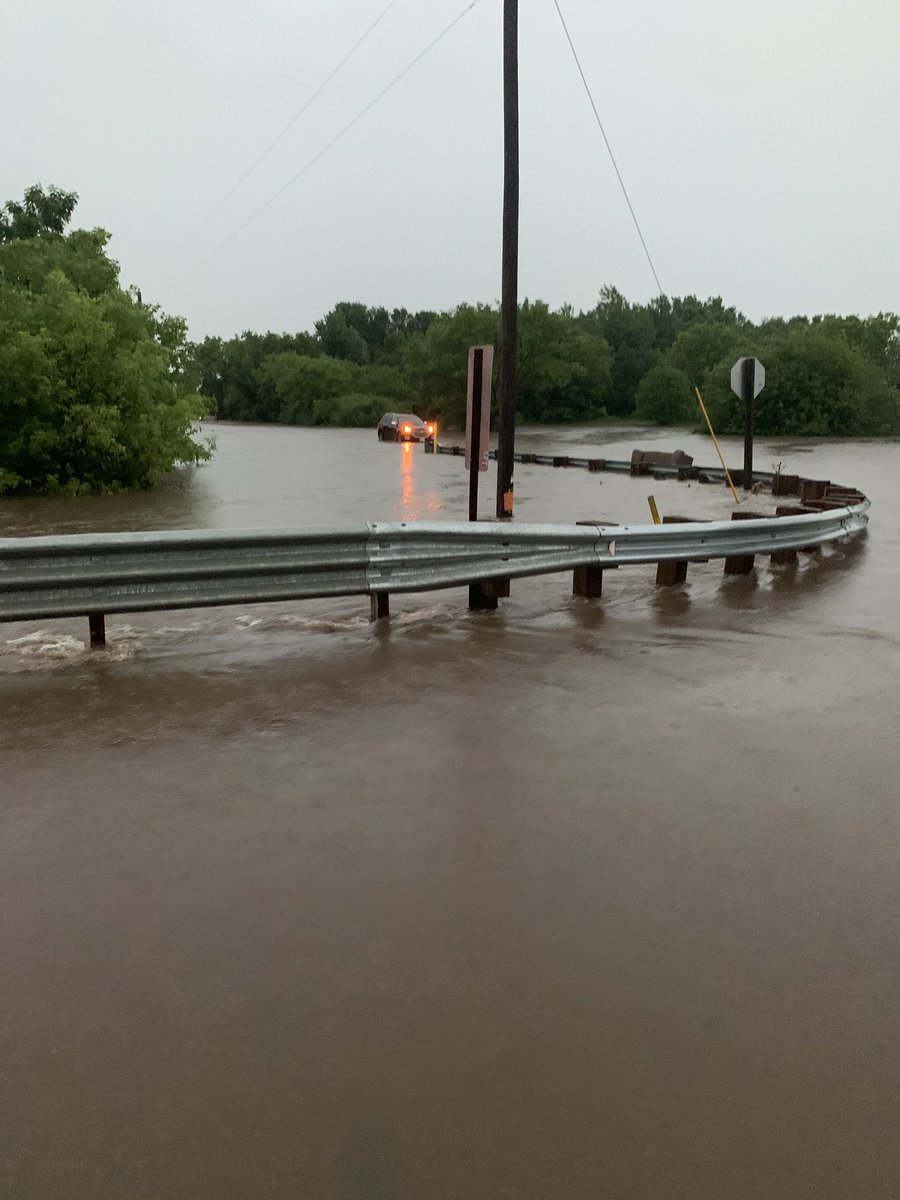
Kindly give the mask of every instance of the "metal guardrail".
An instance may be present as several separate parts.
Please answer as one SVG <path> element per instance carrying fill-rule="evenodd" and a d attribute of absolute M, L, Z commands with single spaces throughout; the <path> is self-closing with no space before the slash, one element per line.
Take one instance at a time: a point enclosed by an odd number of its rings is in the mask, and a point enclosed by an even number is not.
<path fill-rule="evenodd" d="M 513 456 L 516 463 L 598 470 L 605 472 L 630 475 L 635 473 L 632 460 L 618 460 L 601 457 L 517 452 Z M 700 477 L 710 482 L 726 482 L 726 475 L 721 466 L 709 467 L 697 467 L 666 463 L 651 463 L 642 474 L 676 479 L 688 474 L 694 477 Z M 464 446 L 460 444 L 439 444 L 436 451 L 440 455 L 464 456 Z M 771 484 L 774 477 L 772 472 L 753 470 L 753 483 Z M 496 449 L 488 452 L 489 460 L 496 460 Z M 732 471 L 733 476 L 742 472 Z"/>
<path fill-rule="evenodd" d="M 863 497 L 858 503 L 821 512 L 749 520 L 638 526 L 525 524 L 505 522 L 463 523 L 372 523 L 349 529 L 242 531 L 201 530 L 0 539 L 0 622 L 289 600 L 426 591 L 486 580 L 559 572 L 580 568 L 747 556 L 814 547 L 864 530 L 870 501 Z"/>

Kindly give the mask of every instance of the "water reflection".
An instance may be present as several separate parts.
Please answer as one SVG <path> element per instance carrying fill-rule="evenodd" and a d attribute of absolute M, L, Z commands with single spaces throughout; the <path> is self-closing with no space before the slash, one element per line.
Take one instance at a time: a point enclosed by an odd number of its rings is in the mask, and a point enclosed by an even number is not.
<path fill-rule="evenodd" d="M 434 519 L 441 513 L 443 506 L 440 494 L 434 487 L 421 491 L 417 485 L 416 472 L 416 459 L 423 451 L 417 450 L 414 444 L 406 442 L 401 445 L 401 457 L 400 468 L 401 484 L 400 507 L 402 517 L 409 520 Z"/>

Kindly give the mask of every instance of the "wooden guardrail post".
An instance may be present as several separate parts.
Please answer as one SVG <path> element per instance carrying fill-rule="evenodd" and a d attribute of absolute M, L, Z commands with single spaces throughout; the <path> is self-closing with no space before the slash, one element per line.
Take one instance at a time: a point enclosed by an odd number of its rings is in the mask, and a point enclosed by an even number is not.
<path fill-rule="evenodd" d="M 796 550 L 784 550 L 774 552 L 771 557 L 771 562 L 785 564 L 796 563 L 798 553 L 816 554 L 822 548 L 817 544 L 806 547 L 802 547 L 800 551 Z M 810 515 L 818 510 L 802 505 L 788 505 L 776 507 L 776 517 Z"/>
<path fill-rule="evenodd" d="M 773 552 L 770 557 L 770 563 L 778 565 L 791 565 L 797 563 L 798 550 L 794 549 L 786 549 Z M 791 505 L 776 506 L 776 517 L 803 515 L 811 511 L 801 506 Z"/>
<path fill-rule="evenodd" d="M 725 558 L 724 567 L 724 573 L 728 575 L 743 575 L 751 573 L 754 567 L 755 555 L 733 555 Z M 766 515 L 758 512 L 742 511 L 736 511 L 731 514 L 731 520 L 744 520 L 761 519 Z"/>
<path fill-rule="evenodd" d="M 618 569 L 618 564 L 610 563 L 601 565 L 597 564 L 591 564 L 574 568 L 572 594 L 586 598 L 601 598 L 602 592 L 604 571 Z M 595 520 L 583 520 L 575 523 L 580 526 L 610 526 L 619 524 L 614 522 Z"/>
<path fill-rule="evenodd" d="M 688 560 L 665 560 L 657 563 L 656 587 L 672 586 L 684 582 L 687 576 Z M 691 518 L 678 515 L 664 515 L 662 519 L 662 524 L 678 524 L 690 522 Z"/>
<path fill-rule="evenodd" d="M 487 587 L 487 581 L 480 581 L 469 584 L 468 591 L 469 596 L 468 603 L 469 609 L 475 611 L 487 611 L 496 610 L 498 606 L 498 596 L 489 594 Z"/>
<path fill-rule="evenodd" d="M 808 501 L 819 500 L 824 498 L 830 486 L 830 481 L 822 480 L 800 479 L 800 497 L 801 503 L 807 503 Z"/>
<path fill-rule="evenodd" d="M 390 616 L 390 606 L 389 593 L 383 592 L 370 594 L 370 620 L 373 622 Z"/>
<path fill-rule="evenodd" d="M 91 648 L 101 648 L 106 645 L 105 614 L 89 614 L 88 618 L 89 624 L 89 643 Z"/>

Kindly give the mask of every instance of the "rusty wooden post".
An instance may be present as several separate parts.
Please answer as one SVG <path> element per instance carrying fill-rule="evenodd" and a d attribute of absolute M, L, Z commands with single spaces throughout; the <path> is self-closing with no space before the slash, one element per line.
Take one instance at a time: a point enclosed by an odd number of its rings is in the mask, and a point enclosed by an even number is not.
<path fill-rule="evenodd" d="M 775 496 L 795 495 L 799 493 L 800 487 L 800 477 L 797 475 L 787 475 L 778 473 L 773 477 L 772 494 Z"/>
<path fill-rule="evenodd" d="M 800 497 L 802 504 L 812 500 L 818 500 L 824 498 L 830 485 L 830 481 L 807 479 L 800 479 Z"/>
<path fill-rule="evenodd" d="M 370 620 L 373 622 L 390 616 L 390 610 L 389 593 L 383 592 L 370 594 Z"/>
<path fill-rule="evenodd" d="M 101 648 L 106 645 L 105 614 L 89 614 L 88 618 L 89 622 L 89 643 L 91 648 Z"/>
<path fill-rule="evenodd" d="M 751 573 L 754 567 L 754 555 L 733 555 L 725 558 L 724 573 L 728 575 L 745 575 Z M 732 512 L 731 520 L 745 520 L 762 519 L 765 515 L 757 512 L 743 511 Z"/>
<path fill-rule="evenodd" d="M 508 598 L 510 595 L 510 578 L 497 577 L 481 581 L 481 587 L 484 595 L 495 600 L 501 598 Z"/>
<path fill-rule="evenodd" d="M 772 563 L 795 563 L 799 552 L 810 554 L 818 553 L 821 547 L 817 544 L 806 547 L 801 547 L 799 551 L 795 550 L 776 551 L 771 557 Z M 789 505 L 787 506 L 777 506 L 776 511 L 776 517 L 807 515 L 818 510 L 800 505 Z"/>
<path fill-rule="evenodd" d="M 684 582 L 687 576 L 688 560 L 664 560 L 657 563 L 656 587 L 671 586 Z M 686 523 L 690 522 L 690 518 L 678 515 L 668 515 L 662 517 L 662 524 Z"/>
<path fill-rule="evenodd" d="M 793 565 L 797 563 L 798 553 L 797 549 L 784 549 L 773 552 L 770 557 L 770 563 L 777 565 Z M 802 515 L 810 510 L 795 506 L 777 506 L 775 517 Z"/>
<path fill-rule="evenodd" d="M 572 595 L 588 598 L 600 598 L 602 594 L 603 578 L 605 569 L 616 569 L 612 566 L 606 567 L 594 564 L 574 568 Z"/>
<path fill-rule="evenodd" d="M 469 584 L 469 597 L 468 606 L 470 610 L 480 611 L 495 610 L 498 606 L 498 598 L 494 595 L 490 595 L 487 590 L 488 580 Z"/>
<path fill-rule="evenodd" d="M 574 568 L 572 595 L 588 598 L 600 598 L 602 594 L 603 578 L 604 571 L 617 569 L 619 564 L 611 563 L 593 564 Z M 601 526 L 605 527 L 614 526 L 619 523 L 602 520 L 580 520 L 575 523 L 580 526 Z"/>

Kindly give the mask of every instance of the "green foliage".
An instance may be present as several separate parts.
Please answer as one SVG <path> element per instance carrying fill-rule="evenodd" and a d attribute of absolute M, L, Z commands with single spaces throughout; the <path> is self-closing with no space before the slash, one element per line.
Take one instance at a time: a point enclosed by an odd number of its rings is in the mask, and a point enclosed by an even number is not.
<path fill-rule="evenodd" d="M 439 314 L 423 334 L 408 343 L 402 360 L 413 394 L 418 397 L 416 411 L 422 417 L 437 417 L 444 427 L 460 427 L 465 421 L 468 352 L 471 345 L 499 345 L 499 312 L 489 305 L 463 305 L 448 313 Z"/>
<path fill-rule="evenodd" d="M 62 233 L 76 201 L 73 194 L 32 188 L 21 205 L 6 205 L 0 249 L 0 493 L 78 492 L 150 486 L 178 462 L 197 462 L 209 456 L 209 450 L 192 439 L 192 428 L 201 410 L 191 384 L 185 324 L 141 303 L 118 286 L 118 267 L 104 252 L 109 236 L 102 230 Z"/>
<path fill-rule="evenodd" d="M 77 194 L 69 193 L 53 187 L 46 191 L 38 184 L 26 189 L 22 204 L 10 200 L 0 210 L 0 243 L 47 236 L 61 236 L 70 220 L 78 199 Z"/>
<path fill-rule="evenodd" d="M 681 330 L 666 354 L 665 361 L 685 374 L 688 380 L 696 384 L 702 380 L 708 370 L 724 358 L 730 358 L 732 363 L 741 356 L 744 334 L 735 326 L 703 319 Z"/>
<path fill-rule="evenodd" d="M 525 301 L 520 308 L 518 327 L 518 386 L 517 407 L 523 421 L 550 422 L 588 421 L 604 415 L 611 381 L 611 356 L 608 343 L 591 328 L 581 326 L 565 314 L 552 312 L 545 303 Z"/>
<path fill-rule="evenodd" d="M 646 304 L 632 304 L 613 287 L 605 287 L 591 312 L 577 313 L 567 306 L 554 311 L 544 302 L 525 300 L 518 313 L 517 411 L 520 422 L 595 421 L 605 416 L 638 418 L 664 424 L 695 420 L 693 385 L 701 382 L 724 429 L 740 430 L 739 402 L 731 396 L 727 381 L 732 363 L 743 354 L 757 353 L 767 366 L 768 383 L 760 403 L 762 433 L 890 432 L 897 428 L 897 396 L 900 385 L 900 321 L 891 313 L 868 318 L 828 316 L 768 320 L 757 326 L 720 298 L 659 297 Z M 464 304 L 441 314 L 374 307 L 342 301 L 316 323 L 314 334 L 245 334 L 226 342 L 207 337 L 184 368 L 194 370 L 202 393 L 223 418 L 311 423 L 374 423 L 384 410 L 408 410 L 439 421 L 442 428 L 460 428 L 464 424 L 468 352 L 471 345 L 500 344 L 500 315 L 496 306 Z M 492 403 L 496 414 L 500 354 L 496 354 Z"/>
<path fill-rule="evenodd" d="M 661 425 L 672 425 L 689 423 L 694 415 L 694 408 L 689 377 L 684 371 L 669 365 L 659 365 L 650 369 L 638 385 L 636 397 L 636 416 L 642 420 Z"/>
<path fill-rule="evenodd" d="M 332 358 L 306 356 L 287 353 L 273 356 L 264 362 L 259 371 L 271 379 L 279 403 L 278 420 L 291 424 L 330 424 L 329 405 L 352 387 L 353 370 L 351 365 Z"/>
<path fill-rule="evenodd" d="M 375 393 L 351 392 L 340 396 L 333 400 L 319 401 L 314 407 L 314 424 L 344 427 L 374 427 L 384 412 L 392 410 L 393 401 L 391 397 Z"/>
<path fill-rule="evenodd" d="M 818 324 L 799 323 L 772 327 L 745 346 L 742 353 L 758 356 L 766 368 L 766 385 L 754 403 L 754 424 L 759 435 L 822 436 L 886 435 L 898 429 L 898 397 L 884 370 L 869 357 L 860 343 L 854 344 L 840 331 Z M 708 372 L 703 391 L 715 428 L 721 433 L 739 433 L 743 430 L 744 404 L 730 389 L 730 371 L 735 359 L 730 355 Z"/>
<path fill-rule="evenodd" d="M 270 332 L 259 334 L 248 331 L 227 341 L 209 337 L 193 348 L 195 368 L 199 378 L 198 389 L 206 399 L 206 407 L 223 419 L 275 422 L 280 419 L 281 400 L 275 392 L 271 378 L 260 369 L 269 357 L 286 353 L 311 357 L 321 355 L 321 349 L 315 337 L 307 333 L 281 334 Z"/>
<path fill-rule="evenodd" d="M 612 415 L 630 415 L 634 410 L 636 388 L 642 377 L 656 362 L 656 333 L 652 313 L 644 306 L 630 304 L 618 290 L 612 287 L 605 287 L 601 292 L 600 302 L 587 316 L 585 326 L 607 342 L 612 352 L 607 410 Z"/>

